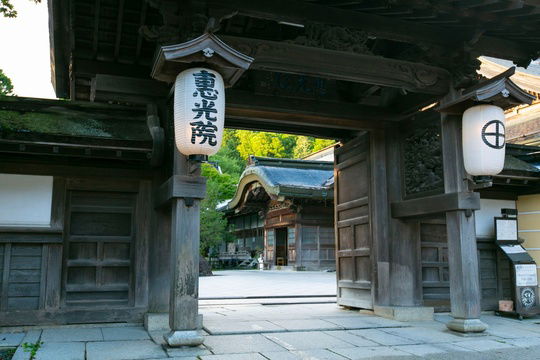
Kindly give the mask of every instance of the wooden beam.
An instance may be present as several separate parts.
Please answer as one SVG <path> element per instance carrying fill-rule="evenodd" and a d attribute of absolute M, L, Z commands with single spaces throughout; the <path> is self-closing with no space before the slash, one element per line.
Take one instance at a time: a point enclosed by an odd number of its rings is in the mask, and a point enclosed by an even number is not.
<path fill-rule="evenodd" d="M 124 76 L 138 78 L 150 79 L 149 75 L 150 71 L 149 67 L 144 65 L 124 64 L 107 61 L 92 60 L 80 57 L 76 57 L 74 60 L 74 67 L 71 72 L 76 75 L 84 75 L 92 77 L 96 74 L 106 74 L 118 76 Z"/>
<path fill-rule="evenodd" d="M 50 0 L 48 3 L 49 29 L 49 40 L 51 48 L 51 79 L 57 97 L 62 98 L 68 97 L 69 93 L 69 71 L 71 49 L 70 34 L 72 34 L 70 20 L 69 22 L 71 2 L 67 2 L 60 0 Z"/>
<path fill-rule="evenodd" d="M 204 199 L 206 192 L 206 178 L 201 177 L 182 175 L 173 175 L 163 184 L 160 187 L 156 194 L 155 207 L 163 206 L 171 200 L 177 198 Z"/>
<path fill-rule="evenodd" d="M 141 7 L 141 11 L 139 25 L 139 29 L 145 24 L 146 20 L 147 10 L 148 6 L 148 2 L 144 1 L 143 0 Z M 143 41 L 143 37 L 140 31 L 137 37 L 137 42 L 136 51 L 135 55 L 136 63 L 138 63 L 140 57 L 142 46 Z"/>
<path fill-rule="evenodd" d="M 170 87 L 168 84 L 149 79 L 144 79 L 103 74 L 96 74 L 91 83 L 90 97 L 90 101 L 99 101 L 104 102 L 108 101 L 138 103 L 150 103 L 154 102 L 160 98 L 165 99 L 169 93 Z"/>
<path fill-rule="evenodd" d="M 450 75 L 446 70 L 439 68 L 422 64 L 376 56 L 351 53 L 304 46 L 287 43 L 229 36 L 220 36 L 222 40 L 230 46 L 247 55 L 256 58 L 249 69 L 254 69 L 288 73 L 312 76 L 399 88 L 414 92 L 443 95 L 449 91 Z"/>
<path fill-rule="evenodd" d="M 120 46 L 122 35 L 123 16 L 124 14 L 124 6 L 125 0 L 119 0 L 117 19 L 116 35 L 114 51 L 114 59 L 117 60 L 119 55 L 120 50 Z"/>
<path fill-rule="evenodd" d="M 448 211 L 465 210 L 480 210 L 480 197 L 478 193 L 470 192 L 454 192 L 415 199 L 396 202 L 392 203 L 391 206 L 392 217 L 397 218 L 419 217 L 424 216 L 444 213 Z"/>
<path fill-rule="evenodd" d="M 441 27 L 377 15 L 319 5 L 297 0 L 280 0 L 268 1 L 246 0 L 208 0 L 209 7 L 223 10 L 227 8 L 229 12 L 252 17 L 281 22 L 286 22 L 305 25 L 311 22 L 330 24 L 355 29 L 363 30 L 376 37 L 415 44 L 420 43 L 439 46 L 447 48 L 460 48 L 465 43 L 469 43 L 473 37 L 470 31 L 451 30 Z M 482 36 L 473 46 L 474 54 L 507 58 L 529 62 L 534 49 L 504 39 Z"/>
<path fill-rule="evenodd" d="M 245 119 L 235 119 L 225 118 L 225 124 L 226 128 L 245 130 L 276 132 L 297 135 L 312 136 L 320 138 L 339 140 L 345 140 L 357 136 L 361 131 L 348 130 L 342 129 L 331 129 L 319 127 L 309 127 L 302 125 L 286 123 L 286 122 L 281 123 L 262 121 L 253 122 L 253 120 Z"/>
<path fill-rule="evenodd" d="M 401 115 L 385 109 L 351 103 L 290 98 L 281 96 L 261 95 L 246 91 L 233 89 L 226 89 L 226 108 L 227 126 L 246 128 L 246 120 L 255 128 L 259 127 L 262 123 L 291 126 L 305 129 L 312 128 L 321 128 L 341 130 L 365 130 L 383 128 L 389 123 L 400 121 Z M 98 101 L 128 101 L 137 103 L 153 101 L 157 98 L 166 98 L 169 92 L 169 86 L 163 83 L 152 80 L 97 74 L 92 83 L 91 99 Z"/>
<path fill-rule="evenodd" d="M 227 119 L 249 119 L 255 121 L 265 121 L 278 124 L 292 124 L 307 127 L 319 127 L 331 129 L 363 130 L 383 128 L 389 123 L 399 120 L 400 116 L 385 109 L 379 109 L 375 107 L 369 107 L 356 104 L 296 99 L 254 94 L 244 91 L 229 89 L 227 93 L 226 108 Z"/>

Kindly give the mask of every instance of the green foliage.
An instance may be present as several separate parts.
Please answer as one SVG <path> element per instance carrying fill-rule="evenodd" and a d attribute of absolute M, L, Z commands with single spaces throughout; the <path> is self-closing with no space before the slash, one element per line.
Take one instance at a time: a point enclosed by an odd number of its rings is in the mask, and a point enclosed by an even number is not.
<path fill-rule="evenodd" d="M 13 86 L 11 80 L 5 75 L 1 69 L 0 70 L 0 95 L 3 95 L 8 96 L 13 95 Z M 1 12 L 1 8 L 0 6 L 0 10 Z"/>
<path fill-rule="evenodd" d="M 335 143 L 335 141 L 331 139 L 322 139 L 311 137 L 302 136 L 298 136 L 296 141 L 296 145 L 294 151 L 294 158 L 303 158 L 314 152 L 321 150 Z"/>
<path fill-rule="evenodd" d="M 29 352 L 30 353 L 30 357 L 29 360 L 31 360 L 35 359 L 36 354 L 39 349 L 43 343 L 44 342 L 38 341 L 35 343 L 30 343 L 26 342 L 22 344 L 22 347 L 25 352 Z"/>
<path fill-rule="evenodd" d="M 11 360 L 16 351 L 16 349 L 12 348 L 8 349 L 0 349 L 0 360 Z"/>
<path fill-rule="evenodd" d="M 227 222 L 222 213 L 217 210 L 218 203 L 233 197 L 236 189 L 236 180 L 230 175 L 225 173 L 221 174 L 216 168 L 209 164 L 203 164 L 202 173 L 207 179 L 207 193 L 206 197 L 201 203 L 201 227 L 200 240 L 201 244 L 200 249 L 201 255 L 207 256 L 210 248 L 212 248 L 223 242 L 233 241 L 232 235 L 227 231 Z"/>
<path fill-rule="evenodd" d="M 243 159 L 247 159 L 251 155 L 267 157 L 284 158 L 292 158 L 294 154 L 294 150 L 296 143 L 297 136 L 286 134 L 282 134 L 266 132 L 246 131 L 238 131 L 237 135 L 239 140 L 239 143 L 237 149 L 240 155 Z"/>
<path fill-rule="evenodd" d="M 0 15 L 7 18 L 13 18 L 17 17 L 18 14 L 11 2 L 11 0 L 0 0 Z M 37 4 L 41 2 L 41 0 L 30 0 Z"/>
<path fill-rule="evenodd" d="M 218 153 L 210 157 L 210 162 L 220 167 L 223 173 L 231 175 L 233 179 L 237 182 L 245 166 L 245 162 L 240 155 L 237 149 L 239 145 L 240 141 L 237 134 L 238 130 L 225 129 L 222 148 L 220 149 Z"/>

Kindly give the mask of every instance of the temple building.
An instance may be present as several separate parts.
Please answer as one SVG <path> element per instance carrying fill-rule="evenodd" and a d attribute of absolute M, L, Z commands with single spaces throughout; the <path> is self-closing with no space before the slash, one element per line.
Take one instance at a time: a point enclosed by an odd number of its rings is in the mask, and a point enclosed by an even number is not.
<path fill-rule="evenodd" d="M 335 270 L 335 252 L 333 202 L 333 162 L 264 158 L 252 156 L 240 179 L 235 196 L 224 208 L 230 229 L 237 238 L 239 250 L 261 250 L 267 268 L 286 268 L 298 270 Z"/>

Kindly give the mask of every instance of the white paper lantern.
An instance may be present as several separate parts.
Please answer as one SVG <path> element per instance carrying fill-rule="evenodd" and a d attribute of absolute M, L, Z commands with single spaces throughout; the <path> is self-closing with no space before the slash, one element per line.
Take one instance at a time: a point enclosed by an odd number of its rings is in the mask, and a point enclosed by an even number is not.
<path fill-rule="evenodd" d="M 499 107 L 491 105 L 479 105 L 467 109 L 463 114 L 462 133 L 463 147 L 464 165 L 466 172 L 474 176 L 491 175 L 495 175 L 499 173 L 503 170 L 505 158 L 505 127 L 504 123 L 505 119 L 503 110 Z"/>
<path fill-rule="evenodd" d="M 218 152 L 221 146 L 224 129 L 225 95 L 224 84 L 222 76 L 214 70 L 202 68 L 191 68 L 180 73 L 176 78 L 174 100 L 174 122 L 176 147 L 183 155 L 212 155 Z"/>

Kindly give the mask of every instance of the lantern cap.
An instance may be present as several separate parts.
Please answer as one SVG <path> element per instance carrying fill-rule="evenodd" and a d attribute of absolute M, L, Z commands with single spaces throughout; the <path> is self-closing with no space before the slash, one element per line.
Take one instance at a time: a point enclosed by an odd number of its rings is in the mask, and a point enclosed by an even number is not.
<path fill-rule="evenodd" d="M 515 72 L 515 67 L 513 67 L 492 78 L 479 83 L 467 89 L 463 89 L 454 94 L 451 93 L 441 100 L 437 110 L 441 112 L 452 114 L 461 114 L 467 109 L 475 105 L 486 104 L 494 105 L 500 107 L 504 110 L 522 104 L 531 104 L 535 98 L 513 82 L 510 78 Z"/>
<path fill-rule="evenodd" d="M 175 81 L 177 75 L 185 69 L 195 66 L 207 66 L 217 71 L 222 75 L 226 87 L 231 87 L 250 66 L 254 59 L 232 48 L 222 41 L 216 36 L 210 33 L 206 33 L 199 37 L 184 43 L 166 46 L 162 46 L 159 50 L 155 59 L 151 75 L 155 79 L 171 83 Z"/>

